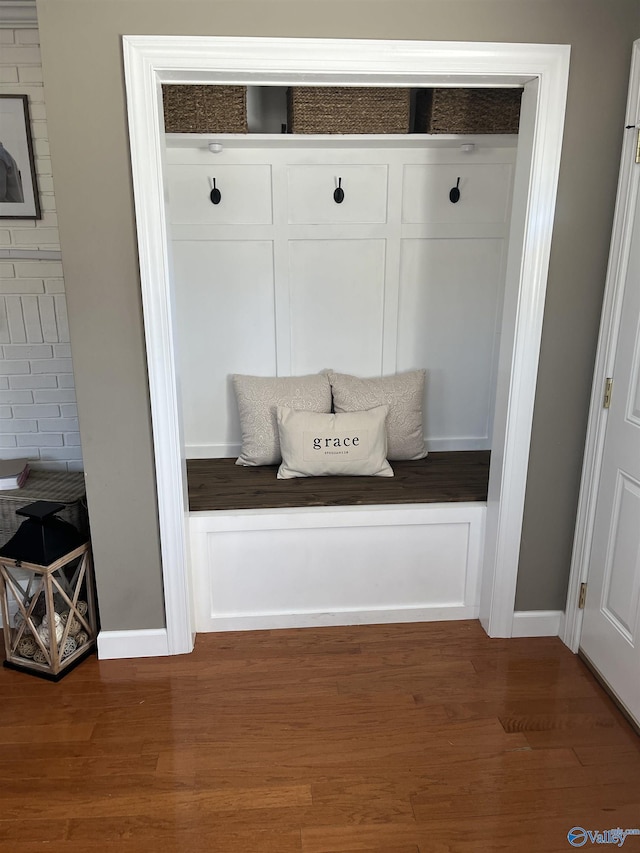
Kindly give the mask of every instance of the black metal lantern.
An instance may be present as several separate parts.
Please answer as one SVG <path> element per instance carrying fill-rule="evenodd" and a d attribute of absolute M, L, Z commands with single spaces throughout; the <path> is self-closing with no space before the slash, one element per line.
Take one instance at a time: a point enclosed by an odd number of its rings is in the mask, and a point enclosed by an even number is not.
<path fill-rule="evenodd" d="M 6 655 L 5 666 L 26 671 L 56 681 L 91 652 L 95 646 L 97 631 L 94 581 L 89 544 L 74 526 L 55 516 L 66 505 L 45 501 L 38 501 L 15 511 L 26 519 L 14 535 L 0 550 L 0 591 L 2 595 L 3 629 Z"/>

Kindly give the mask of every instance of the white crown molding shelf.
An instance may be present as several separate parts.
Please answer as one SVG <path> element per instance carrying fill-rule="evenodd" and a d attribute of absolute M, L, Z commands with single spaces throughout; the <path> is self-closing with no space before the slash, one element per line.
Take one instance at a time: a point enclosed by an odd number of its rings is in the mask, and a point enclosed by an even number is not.
<path fill-rule="evenodd" d="M 208 148 L 209 144 L 219 142 L 228 147 L 239 148 L 263 147 L 267 143 L 277 143 L 284 147 L 319 146 L 330 148 L 378 148 L 382 145 L 388 148 L 395 147 L 406 148 L 411 146 L 422 147 L 425 141 L 429 142 L 431 148 L 438 147 L 451 149 L 454 143 L 475 145 L 475 150 L 489 148 L 511 148 L 517 144 L 517 135 L 500 134 L 466 135 L 432 134 L 372 134 L 364 135 L 338 134 L 265 134 L 257 133 L 227 134 L 166 133 L 165 138 L 167 148 Z"/>

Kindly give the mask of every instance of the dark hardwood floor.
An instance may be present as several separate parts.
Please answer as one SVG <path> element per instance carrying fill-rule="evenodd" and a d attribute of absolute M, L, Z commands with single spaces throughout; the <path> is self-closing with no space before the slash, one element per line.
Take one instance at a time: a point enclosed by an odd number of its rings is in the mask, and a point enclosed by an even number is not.
<path fill-rule="evenodd" d="M 57 684 L 7 669 L 0 670 L 0 852 L 25 853 L 29 851 L 231 853 L 474 853 L 481 851 L 540 853 L 572 850 L 566 835 L 574 825 L 593 830 L 640 828 L 640 741 L 582 662 L 556 638 L 489 640 L 477 622 L 461 622 L 200 635 L 191 656 L 99 662 L 91 657 Z M 628 837 L 623 850 L 640 852 L 640 837 Z"/>

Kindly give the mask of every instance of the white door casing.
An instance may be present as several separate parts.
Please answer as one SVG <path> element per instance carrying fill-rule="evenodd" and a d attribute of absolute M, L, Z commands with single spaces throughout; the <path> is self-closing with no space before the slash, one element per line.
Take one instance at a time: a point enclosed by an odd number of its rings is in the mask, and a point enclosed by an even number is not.
<path fill-rule="evenodd" d="M 640 119 L 640 39 L 633 44 L 632 60 L 624 130 L 622 128 L 622 150 L 617 195 L 593 383 L 578 508 L 565 620 L 564 641 L 575 653 L 579 649 L 584 611 L 578 608 L 581 584 L 587 580 L 593 542 L 595 519 L 604 452 L 606 433 L 611 410 L 603 407 L 606 378 L 613 376 L 623 311 L 623 304 L 640 184 L 640 167 L 634 162 Z"/>
<path fill-rule="evenodd" d="M 580 643 L 580 648 L 640 727 L 640 285 L 640 199 L 636 198 L 636 207 L 620 326 L 613 372 L 613 391 L 605 438 L 587 582 L 588 586 Z"/>
<path fill-rule="evenodd" d="M 606 375 L 614 381 L 609 409 L 603 408 L 603 383 L 597 375 L 594 394 L 601 436 L 597 475 L 590 484 L 593 518 L 584 557 L 588 586 L 578 647 L 640 727 L 640 285 L 640 224 L 639 165 L 635 163 L 635 147 L 638 137 L 638 46 L 636 42 L 630 88 L 628 126 L 623 151 L 616 222 L 612 244 L 611 286 L 615 293 L 613 301 L 615 320 L 609 337 L 608 323 L 603 324 L 604 338 L 608 344 L 605 362 L 612 367 Z"/>
<path fill-rule="evenodd" d="M 519 153 L 515 176 L 514 207 L 509 254 L 489 494 L 480 621 L 491 636 L 511 635 L 534 397 L 565 108 L 569 60 L 569 46 L 438 42 L 142 36 L 123 36 L 128 115 L 155 454 L 168 647 L 171 654 L 190 652 L 193 642 L 189 595 L 186 482 L 176 376 L 169 245 L 164 199 L 164 151 L 161 86 L 162 82 L 271 84 L 417 86 L 524 85 Z"/>

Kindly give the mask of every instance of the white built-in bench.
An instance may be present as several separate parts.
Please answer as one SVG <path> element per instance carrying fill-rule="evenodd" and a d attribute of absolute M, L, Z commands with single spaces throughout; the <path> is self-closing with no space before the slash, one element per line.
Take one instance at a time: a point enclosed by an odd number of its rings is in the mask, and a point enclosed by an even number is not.
<path fill-rule="evenodd" d="M 489 451 L 433 452 L 424 460 L 393 463 L 395 478 L 355 477 L 325 477 L 277 481 L 275 467 L 247 468 L 234 465 L 235 459 L 196 459 L 187 462 L 189 493 L 192 582 L 197 632 L 474 618 L 478 617 L 479 587 L 485 521 L 489 460 Z"/>

